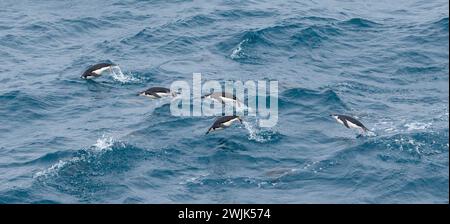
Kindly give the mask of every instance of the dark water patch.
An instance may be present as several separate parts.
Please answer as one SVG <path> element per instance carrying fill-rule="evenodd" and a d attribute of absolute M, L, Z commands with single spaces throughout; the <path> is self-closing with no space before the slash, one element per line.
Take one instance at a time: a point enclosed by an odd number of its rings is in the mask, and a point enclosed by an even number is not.
<path fill-rule="evenodd" d="M 51 23 L 38 21 L 39 22 L 32 23 L 34 24 L 27 25 L 24 27 L 22 28 L 26 31 L 37 32 L 47 32 L 51 30 L 52 29 L 51 26 L 52 25 Z"/>
<path fill-rule="evenodd" d="M 407 67 L 399 68 L 395 73 L 399 75 L 421 75 L 432 74 L 446 70 L 447 68 L 440 67 L 434 66 L 419 67 L 415 66 L 414 67 L 408 66 Z"/>
<path fill-rule="evenodd" d="M 153 34 L 157 34 L 159 30 L 152 28 L 148 27 L 141 30 L 136 34 L 130 38 L 125 39 L 125 41 L 132 40 L 143 40 L 147 41 L 156 40 Z"/>
<path fill-rule="evenodd" d="M 446 17 L 441 19 L 440 20 L 433 23 L 431 24 L 434 26 L 438 28 L 442 29 L 442 31 L 447 31 L 447 35 L 448 35 L 449 27 L 449 19 L 450 18 Z"/>
<path fill-rule="evenodd" d="M 411 63 L 415 63 L 423 65 L 427 65 L 435 63 L 432 58 L 432 57 L 428 55 L 430 53 L 426 52 L 422 52 L 415 50 L 408 50 L 410 51 L 406 51 L 397 53 L 397 57 L 396 55 L 397 60 L 400 60 Z"/>
<path fill-rule="evenodd" d="M 193 28 L 197 28 L 214 25 L 214 24 L 216 20 L 213 18 L 207 15 L 197 15 L 184 19 L 178 20 L 173 24 L 171 25 L 180 28 L 186 28 L 188 29 Z"/>
<path fill-rule="evenodd" d="M 116 25 L 108 21 L 102 20 L 92 17 L 83 17 L 85 18 L 73 19 L 63 19 L 59 21 L 55 22 L 56 28 L 58 31 L 66 35 L 70 35 L 79 36 L 83 34 L 91 34 L 89 33 L 95 30 L 97 30 L 108 29 L 116 26 Z"/>
<path fill-rule="evenodd" d="M 359 81 L 347 81 L 338 83 L 333 85 L 333 88 L 335 88 L 339 90 L 339 92 L 345 92 L 361 96 L 363 96 L 368 93 L 371 94 L 380 94 L 384 93 L 388 91 L 386 88 L 380 88 L 378 85 L 376 86 L 372 84 L 364 83 L 358 80 Z M 394 91 L 394 92 L 399 90 L 391 90 Z"/>
<path fill-rule="evenodd" d="M 31 95 L 18 90 L 16 90 L 0 95 L 0 113 L 4 118 L 8 118 L 11 120 L 18 120 L 27 118 L 32 120 L 36 119 L 40 119 L 44 117 L 50 110 L 58 107 L 62 105 L 62 97 L 53 96 L 49 95 L 49 96 L 40 97 L 35 95 Z"/>
<path fill-rule="evenodd" d="M 35 196 L 27 189 L 21 189 L 18 188 L 14 189 L 8 190 L 4 192 L 0 192 L 0 203 L 3 204 L 23 203 L 31 203 L 35 200 L 37 200 Z"/>
<path fill-rule="evenodd" d="M 294 47 L 302 46 L 311 49 L 319 47 L 324 42 L 329 41 L 331 37 L 340 35 L 341 32 L 336 28 L 330 25 L 326 25 L 322 26 L 311 26 L 298 32 L 292 36 L 293 44 Z"/>
<path fill-rule="evenodd" d="M 282 56 L 304 48 L 310 50 L 318 47 L 325 43 L 330 41 L 333 37 L 341 35 L 340 30 L 332 25 L 328 24 L 318 25 L 308 25 L 300 22 L 294 23 L 283 22 L 282 24 L 266 27 L 261 29 L 249 30 L 234 36 L 227 41 L 222 42 L 216 45 L 217 49 L 232 59 L 243 63 L 258 64 L 262 63 L 267 60 L 268 56 L 266 55 L 277 55 Z M 271 57 L 271 61 L 276 58 Z"/>
<path fill-rule="evenodd" d="M 393 96 L 395 97 L 390 97 L 389 96 L 388 101 L 394 103 L 413 104 L 425 104 L 434 105 L 440 103 L 442 103 L 442 99 L 438 97 L 429 97 L 425 96 L 425 97 L 420 96 L 410 97 L 405 97 Z"/>
<path fill-rule="evenodd" d="M 363 29 L 378 27 L 382 25 L 380 24 L 366 19 L 360 18 L 354 18 L 341 22 L 337 23 L 341 26 L 351 28 L 364 30 Z"/>
<path fill-rule="evenodd" d="M 232 9 L 228 10 L 219 10 L 214 12 L 214 14 L 219 16 L 227 20 L 236 20 L 254 18 L 264 18 L 278 15 L 279 14 L 275 11 L 269 11 L 251 10 L 235 9 Z"/>
<path fill-rule="evenodd" d="M 122 11 L 116 11 L 111 14 L 113 15 L 107 15 L 103 17 L 102 16 L 102 20 L 119 22 L 130 21 L 144 21 L 153 17 L 151 14 L 142 14 L 134 13 L 131 11 L 127 11 L 129 10 L 124 11 L 120 10 Z"/>
<path fill-rule="evenodd" d="M 158 48 L 159 49 L 167 53 L 172 54 L 187 54 L 195 52 L 199 50 L 199 48 L 192 48 L 202 39 L 206 37 L 199 38 L 195 37 L 182 36 L 174 39 L 165 44 Z"/>
<path fill-rule="evenodd" d="M 296 89 L 291 89 L 283 91 L 280 95 L 280 108 L 287 106 L 291 103 L 303 106 L 303 109 L 307 109 L 312 110 L 311 109 L 315 108 L 315 105 L 327 105 L 326 107 L 331 110 L 342 110 L 347 108 L 346 104 L 342 101 L 336 92 L 330 89 L 326 89 L 321 91 L 309 90 L 310 89 L 294 88 Z M 324 108 L 320 109 L 324 111 Z"/>
<path fill-rule="evenodd" d="M 74 155 L 74 152 L 70 151 L 55 151 L 57 152 L 48 153 L 36 159 L 29 161 L 28 161 L 21 163 L 11 163 L 5 166 L 5 168 L 8 167 L 16 167 L 32 165 L 48 165 L 53 164 L 57 162 L 62 159 L 67 158 Z"/>
<path fill-rule="evenodd" d="M 26 46 L 32 41 L 28 37 L 20 35 L 7 34 L 3 36 L 0 36 L 0 46 L 1 46 L 16 50 L 22 50 L 26 49 Z"/>

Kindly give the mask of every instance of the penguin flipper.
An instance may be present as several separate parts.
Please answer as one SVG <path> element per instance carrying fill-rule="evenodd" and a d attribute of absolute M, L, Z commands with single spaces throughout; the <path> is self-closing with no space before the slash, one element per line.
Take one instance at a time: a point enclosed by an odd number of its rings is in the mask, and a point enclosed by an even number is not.
<path fill-rule="evenodd" d="M 347 122 L 347 120 L 343 120 L 343 122 L 345 126 L 345 127 L 350 128 Z"/>

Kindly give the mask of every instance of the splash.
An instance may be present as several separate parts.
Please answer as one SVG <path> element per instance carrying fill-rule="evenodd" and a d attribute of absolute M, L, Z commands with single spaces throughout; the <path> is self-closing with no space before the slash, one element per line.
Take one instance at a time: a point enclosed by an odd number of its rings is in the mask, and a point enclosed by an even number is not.
<path fill-rule="evenodd" d="M 249 122 L 245 121 L 242 122 L 242 123 L 247 131 L 248 131 L 249 135 L 248 139 L 254 141 L 261 143 L 265 143 L 274 140 L 274 132 L 265 130 L 262 130 L 258 128 Z"/>
<path fill-rule="evenodd" d="M 55 164 L 53 165 L 49 168 L 45 170 L 37 172 L 34 176 L 34 178 L 38 178 L 50 176 L 57 173 L 57 171 L 64 167 L 69 162 L 67 161 L 60 160 Z"/>
<path fill-rule="evenodd" d="M 134 76 L 130 73 L 131 74 L 124 74 L 121 70 L 119 66 L 115 66 L 111 68 L 111 74 L 113 79 L 120 82 L 124 84 L 126 83 L 130 83 L 139 81 L 137 78 L 133 77 Z"/>
<path fill-rule="evenodd" d="M 33 177 L 36 178 L 44 178 L 58 175 L 59 170 L 60 170 L 69 165 L 76 163 L 80 161 L 85 160 L 93 153 L 95 153 L 104 152 L 113 148 L 112 147 L 115 143 L 115 141 L 112 137 L 108 137 L 104 135 L 101 138 L 97 139 L 96 143 L 89 148 L 91 150 L 86 150 L 87 154 L 83 154 L 79 156 L 71 158 L 72 159 L 66 160 L 60 160 L 55 164 L 45 170 L 37 172 Z"/>
<path fill-rule="evenodd" d="M 243 57 L 244 55 L 242 51 L 242 45 L 246 43 L 248 40 L 246 39 L 242 41 L 238 44 L 237 48 L 235 48 L 230 56 L 231 59 L 238 59 Z"/>
<path fill-rule="evenodd" d="M 104 135 L 101 138 L 97 139 L 96 143 L 93 145 L 94 147 L 93 149 L 97 151 L 102 151 L 108 149 L 109 149 L 113 146 L 114 142 L 114 139 L 112 137 L 108 137 Z"/>
<path fill-rule="evenodd" d="M 431 123 L 427 123 L 413 122 L 414 123 L 409 123 L 404 125 L 407 129 L 409 131 L 420 130 L 424 130 L 430 127 L 431 125 Z"/>

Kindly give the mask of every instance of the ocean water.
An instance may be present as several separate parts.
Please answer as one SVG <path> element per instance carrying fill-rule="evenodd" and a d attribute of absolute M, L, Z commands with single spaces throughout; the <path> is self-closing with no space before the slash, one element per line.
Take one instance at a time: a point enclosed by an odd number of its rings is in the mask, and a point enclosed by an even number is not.
<path fill-rule="evenodd" d="M 449 203 L 449 4 L 447 0 L 369 1 L 348 0 L 344 1 L 252 1 L 234 0 L 212 1 L 151 1 L 125 0 L 97 1 L 91 0 L 61 1 L 1 0 L 0 8 L 0 203 Z M 279 122 L 271 129 L 257 127 L 255 119 L 246 117 L 243 125 L 235 125 L 227 130 L 204 136 L 213 121 L 214 117 L 176 117 L 171 115 L 169 105 L 163 100 L 153 101 L 135 94 L 152 86 L 168 86 L 175 80 L 192 80 L 192 72 L 201 72 L 205 80 L 279 80 Z M 123 73 L 106 75 L 94 81 L 83 80 L 79 77 L 90 64 L 109 61 L 119 64 Z M 358 117 L 374 134 L 356 139 L 357 133 L 340 125 L 329 117 L 329 113 L 340 113 Z"/>

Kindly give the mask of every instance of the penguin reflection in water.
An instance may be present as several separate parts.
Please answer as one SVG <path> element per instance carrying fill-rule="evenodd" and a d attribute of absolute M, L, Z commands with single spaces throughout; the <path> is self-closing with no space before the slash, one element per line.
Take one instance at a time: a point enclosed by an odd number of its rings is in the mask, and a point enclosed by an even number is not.
<path fill-rule="evenodd" d="M 108 71 L 111 73 L 113 73 L 113 68 L 118 67 L 118 65 L 111 63 L 101 63 L 90 66 L 82 75 L 81 78 L 84 79 L 92 79 L 100 77 L 104 72 Z"/>
<path fill-rule="evenodd" d="M 206 133 L 207 134 L 208 134 L 213 131 L 221 130 L 230 127 L 235 121 L 239 121 L 242 125 L 242 119 L 238 116 L 223 116 L 218 118 L 217 118 L 213 124 L 208 130 Z"/>
<path fill-rule="evenodd" d="M 369 129 L 364 126 L 361 122 L 354 118 L 346 115 L 333 114 L 329 115 L 332 117 L 339 123 L 350 129 L 355 129 L 360 131 L 360 134 L 356 137 L 362 137 L 364 133 L 365 134 L 370 131 Z"/>

